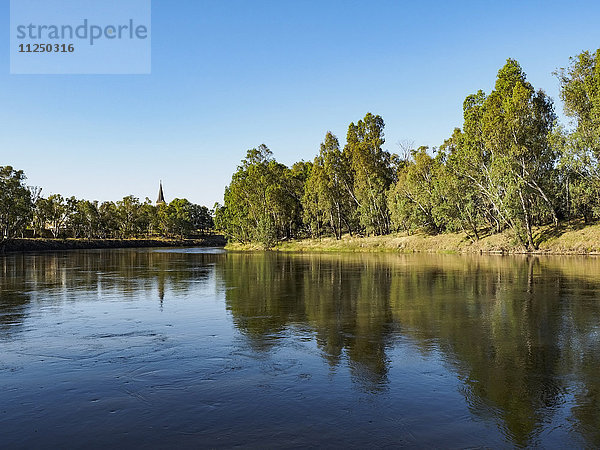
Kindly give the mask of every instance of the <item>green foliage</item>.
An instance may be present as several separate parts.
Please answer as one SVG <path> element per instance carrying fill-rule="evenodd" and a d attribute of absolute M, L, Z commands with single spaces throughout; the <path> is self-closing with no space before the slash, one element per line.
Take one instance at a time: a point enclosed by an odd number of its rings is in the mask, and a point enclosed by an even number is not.
<path fill-rule="evenodd" d="M 190 204 L 188 209 L 189 215 L 189 221 L 190 221 L 192 230 L 198 230 L 202 232 L 206 232 L 214 228 L 214 221 L 210 210 L 205 206 L 194 204 Z"/>
<path fill-rule="evenodd" d="M 61 232 L 70 215 L 74 210 L 74 203 L 71 199 L 68 203 L 61 194 L 53 194 L 46 198 L 39 198 L 35 206 L 35 213 L 37 217 L 36 221 L 44 226 L 49 225 L 53 238 L 58 238 L 61 234 Z"/>
<path fill-rule="evenodd" d="M 558 223 L 559 218 L 578 213 L 588 221 L 596 218 L 600 210 L 598 196 L 600 182 L 598 132 L 599 117 L 597 51 L 595 58 L 587 53 L 580 55 L 571 69 L 561 71 L 562 95 L 571 114 L 578 119 L 578 130 L 572 134 L 554 131 L 556 118 L 552 101 L 543 91 L 534 89 L 517 61 L 509 59 L 498 72 L 494 89 L 489 95 L 480 90 L 466 98 L 463 105 L 464 124 L 432 154 L 424 147 L 410 151 L 403 159 L 384 150 L 384 121 L 380 116 L 369 113 L 359 122 L 349 124 L 346 144 L 342 152 L 337 137 L 328 132 L 309 170 L 298 170 L 304 177 L 289 176 L 294 171 L 276 162 L 266 147 L 250 150 L 225 191 L 225 205 L 215 209 L 216 223 L 232 239 L 242 242 L 261 241 L 268 247 L 272 241 L 308 234 L 313 237 L 332 235 L 339 240 L 344 232 L 380 235 L 396 230 L 408 232 L 422 230 L 432 233 L 463 230 L 473 241 L 485 234 L 510 229 L 518 242 L 530 250 L 538 247 L 533 235 L 533 226 Z M 284 232 L 284 223 L 290 224 L 290 232 Z"/>
<path fill-rule="evenodd" d="M 389 233 L 390 228 L 390 217 L 387 205 L 387 191 L 392 181 L 393 175 L 391 154 L 381 149 L 385 142 L 383 130 L 384 122 L 380 116 L 367 113 L 364 119 L 349 125 L 347 137 L 347 143 L 344 149 L 344 154 L 350 163 L 351 172 L 353 177 L 353 197 L 358 207 L 358 217 L 361 225 L 367 233 L 378 235 Z"/>
<path fill-rule="evenodd" d="M 353 182 L 350 170 L 350 162 L 340 150 L 339 140 L 329 131 L 320 147 L 320 153 L 314 160 L 311 173 L 305 184 L 302 205 L 304 209 L 304 221 L 308 226 L 312 236 L 317 237 L 324 231 L 325 223 L 329 227 L 329 231 L 339 240 L 344 229 L 351 233 L 356 204 L 353 198 L 352 186 Z"/>
<path fill-rule="evenodd" d="M 100 217 L 98 209 L 98 202 L 92 202 L 85 200 L 78 200 L 76 202 L 74 210 L 69 218 L 69 227 L 73 233 L 73 237 L 78 238 L 82 237 L 90 239 L 97 235 L 100 227 Z"/>
<path fill-rule="evenodd" d="M 556 72 L 561 86 L 560 96 L 564 103 L 565 113 L 575 121 L 576 128 L 570 133 L 561 128 L 553 135 L 553 142 L 560 155 L 560 166 L 565 188 L 563 204 L 568 215 L 574 217 L 583 217 L 586 222 L 600 218 L 600 48 L 593 53 L 586 51 L 570 59 L 571 65 Z"/>
<path fill-rule="evenodd" d="M 119 228 L 119 233 L 121 238 L 130 238 L 139 234 L 139 222 L 141 205 L 140 204 L 139 199 L 133 196 L 125 196 L 122 200 L 117 202 L 117 221 Z"/>
<path fill-rule="evenodd" d="M 26 227 L 32 219 L 33 205 L 31 191 L 25 184 L 26 177 L 23 172 L 19 170 L 15 170 L 10 166 L 0 166 L 0 243 L 18 236 Z"/>
<path fill-rule="evenodd" d="M 158 211 L 160 227 L 163 234 L 172 235 L 183 237 L 190 234 L 193 230 L 192 213 L 192 205 L 188 200 L 176 198 L 167 205 L 160 205 Z"/>
<path fill-rule="evenodd" d="M 426 147 L 421 147 L 417 150 L 412 152 L 412 159 L 408 161 L 398 175 L 398 180 L 390 190 L 388 196 L 388 203 L 392 216 L 392 222 L 395 228 L 408 231 L 418 228 L 424 228 L 433 232 L 441 232 L 445 227 L 444 221 L 448 216 L 440 214 L 439 210 L 443 205 L 438 181 L 441 177 L 442 169 L 440 162 L 429 155 Z"/>
<path fill-rule="evenodd" d="M 508 226 L 514 231 L 516 237 L 528 248 L 536 248 L 532 233 L 533 224 L 552 220 L 557 224 L 553 187 L 556 175 L 555 171 L 556 155 L 547 137 L 552 130 L 555 118 L 552 102 L 542 91 L 535 91 L 517 62 L 509 59 L 504 67 L 499 71 L 494 90 L 487 97 L 481 90 L 464 101 L 464 131 L 456 130 L 452 138 L 444 145 L 449 191 L 447 196 L 451 199 L 451 216 L 456 217 L 462 228 L 472 230 L 476 237 L 478 224 L 484 220 L 498 232 Z M 461 191 L 467 200 L 463 205 L 456 196 Z"/>
<path fill-rule="evenodd" d="M 192 236 L 196 232 L 205 233 L 213 229 L 214 225 L 211 213 L 206 207 L 194 204 L 185 199 L 175 199 L 169 204 L 154 206 L 148 198 L 142 203 L 135 196 L 127 196 L 116 202 L 104 202 L 99 205 L 97 201 L 79 200 L 74 197 L 66 199 L 59 194 L 54 194 L 45 199 L 41 197 L 37 199 L 31 224 L 37 236 L 43 236 L 46 228 L 50 229 L 53 237 L 96 238 L 115 238 L 124 239 L 155 236 L 184 237 Z"/>
<path fill-rule="evenodd" d="M 275 161 L 271 152 L 264 144 L 255 149 L 248 150 L 246 157 L 233 175 L 230 185 L 225 190 L 225 204 L 215 212 L 217 226 L 231 238 L 240 242 L 259 241 L 268 249 L 277 240 L 294 237 L 298 228 L 302 226 L 302 214 L 301 201 L 304 182 L 310 169 L 305 163 L 297 165 L 293 170 Z"/>

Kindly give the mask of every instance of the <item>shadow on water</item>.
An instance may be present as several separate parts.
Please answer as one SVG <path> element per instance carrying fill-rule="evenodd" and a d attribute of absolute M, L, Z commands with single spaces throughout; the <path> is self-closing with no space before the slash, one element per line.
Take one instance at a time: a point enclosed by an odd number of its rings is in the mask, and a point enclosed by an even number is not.
<path fill-rule="evenodd" d="M 173 295 L 194 292 L 198 283 L 215 274 L 218 292 L 222 294 L 234 325 L 256 354 L 271 354 L 299 329 L 309 330 L 323 359 L 333 371 L 347 368 L 354 385 L 368 395 L 386 392 L 402 379 L 394 378 L 394 350 L 406 344 L 425 357 L 437 356 L 458 381 L 460 390 L 473 417 L 496 424 L 510 443 L 519 446 L 537 445 L 555 428 L 582 436 L 588 444 L 600 447 L 600 259 L 584 258 L 501 257 L 367 254 L 327 255 L 289 255 L 273 253 L 221 254 L 188 251 L 114 250 L 31 255 L 13 255 L 0 258 L 0 342 L 18 336 L 32 311 L 41 306 L 61 305 L 67 293 L 94 293 L 99 300 L 134 301 L 142 295 L 155 300 L 159 306 Z M 69 295 L 69 301 L 76 301 L 77 295 Z"/>

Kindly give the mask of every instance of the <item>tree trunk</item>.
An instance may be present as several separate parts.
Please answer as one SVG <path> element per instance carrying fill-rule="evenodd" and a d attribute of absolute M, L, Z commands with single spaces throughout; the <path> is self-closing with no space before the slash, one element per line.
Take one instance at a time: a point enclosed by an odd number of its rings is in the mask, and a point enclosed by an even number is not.
<path fill-rule="evenodd" d="M 527 240 L 527 250 L 531 250 L 536 249 L 535 245 L 532 238 L 532 233 L 531 222 L 528 210 L 526 206 L 524 198 L 521 190 L 519 190 L 519 195 L 524 215 L 525 224 L 526 228 Z"/>

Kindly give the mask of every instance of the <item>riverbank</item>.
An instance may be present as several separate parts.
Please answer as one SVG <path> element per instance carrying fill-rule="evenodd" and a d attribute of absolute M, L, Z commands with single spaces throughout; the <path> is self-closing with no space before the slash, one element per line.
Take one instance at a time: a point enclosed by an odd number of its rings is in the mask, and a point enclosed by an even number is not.
<path fill-rule="evenodd" d="M 194 246 L 203 247 L 223 247 L 227 243 L 222 235 L 212 235 L 198 239 L 160 239 L 158 238 L 148 239 L 51 239 L 36 238 L 15 239 L 0 245 L 0 253 L 23 252 L 59 251 L 68 250 L 103 249 L 134 248 L 161 247 L 190 247 Z"/>
<path fill-rule="evenodd" d="M 286 252 L 395 252 L 408 253 L 417 252 L 440 253 L 490 253 L 523 254 L 527 253 L 542 254 L 600 254 L 600 225 L 583 226 L 579 225 L 562 225 L 557 229 L 550 226 L 535 228 L 534 239 L 538 246 L 538 250 L 528 252 L 525 247 L 517 243 L 513 235 L 507 231 L 502 233 L 485 236 L 478 240 L 472 240 L 464 233 L 446 233 L 438 235 L 430 235 L 423 233 L 408 234 L 400 233 L 382 236 L 359 237 L 344 235 L 340 241 L 333 238 L 307 239 L 281 242 L 271 250 Z M 259 243 L 246 244 L 230 243 L 224 248 L 233 251 L 251 251 L 264 249 Z"/>

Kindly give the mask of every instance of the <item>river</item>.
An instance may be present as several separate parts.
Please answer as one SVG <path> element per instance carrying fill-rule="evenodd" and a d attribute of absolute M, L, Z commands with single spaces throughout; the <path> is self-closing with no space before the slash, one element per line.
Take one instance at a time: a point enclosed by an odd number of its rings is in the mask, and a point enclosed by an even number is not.
<path fill-rule="evenodd" d="M 589 257 L 470 256 L 445 255 L 228 253 L 218 249 L 130 249 L 8 255 L 0 257 L 0 447 L 91 448 L 122 446 L 162 448 L 299 447 L 515 447 L 600 447 L 600 259 Z"/>

